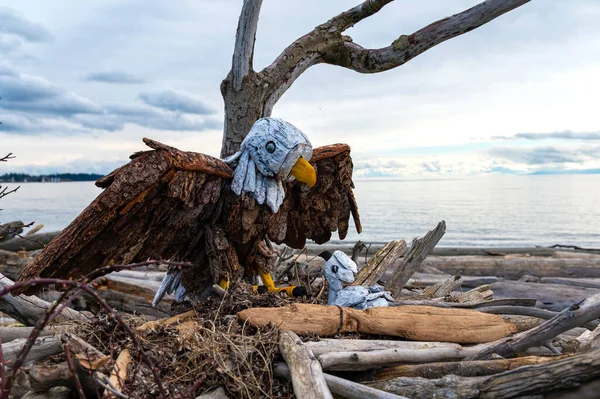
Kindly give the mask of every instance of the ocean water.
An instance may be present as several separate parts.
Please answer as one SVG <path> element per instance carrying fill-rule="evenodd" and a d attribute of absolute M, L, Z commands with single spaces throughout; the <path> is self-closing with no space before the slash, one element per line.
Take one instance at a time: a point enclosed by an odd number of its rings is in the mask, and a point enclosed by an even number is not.
<path fill-rule="evenodd" d="M 486 176 L 462 178 L 416 179 L 355 179 L 355 193 L 359 206 L 363 228 L 362 234 L 357 235 L 352 226 L 345 241 L 353 242 L 359 239 L 367 243 L 381 243 L 396 239 L 410 240 L 427 232 L 441 220 L 446 220 L 447 231 L 439 246 L 526 246 L 562 244 L 589 247 L 600 247 L 600 175 L 552 175 L 548 176 Z M 65 228 L 101 191 L 91 182 L 67 183 L 23 183 L 17 193 L 0 199 L 0 222 L 19 220 L 44 224 L 44 232 Z M 335 233 L 331 242 L 339 242 Z M 10 188 L 17 184 L 4 184 Z"/>

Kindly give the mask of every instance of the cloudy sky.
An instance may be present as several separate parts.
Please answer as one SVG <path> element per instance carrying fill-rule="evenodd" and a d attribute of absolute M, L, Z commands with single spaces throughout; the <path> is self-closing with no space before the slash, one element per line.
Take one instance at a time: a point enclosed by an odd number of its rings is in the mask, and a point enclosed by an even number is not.
<path fill-rule="evenodd" d="M 600 128 L 598 104 L 600 84 L 600 3 L 596 0 L 536 0 L 476 30 L 435 47 L 401 67 L 381 74 L 365 75 L 328 65 L 314 66 L 297 81 L 276 106 L 272 115 L 286 119 L 306 132 L 316 146 L 341 141 L 351 145 L 358 176 L 465 175 L 487 173 L 600 173 Z M 224 109 L 218 86 L 228 72 L 241 0 L 0 0 L 0 152 L 14 152 L 17 158 L 1 166 L 0 172 L 108 172 L 125 161 L 130 153 L 142 149 L 141 138 L 147 136 L 183 149 L 219 155 Z M 255 69 L 259 70 L 270 63 L 284 47 L 316 25 L 359 3 L 359 0 L 264 0 L 256 42 Z M 397 0 L 347 32 L 364 47 L 381 47 L 434 21 L 474 5 L 478 0 L 424 0 L 417 2 Z"/>

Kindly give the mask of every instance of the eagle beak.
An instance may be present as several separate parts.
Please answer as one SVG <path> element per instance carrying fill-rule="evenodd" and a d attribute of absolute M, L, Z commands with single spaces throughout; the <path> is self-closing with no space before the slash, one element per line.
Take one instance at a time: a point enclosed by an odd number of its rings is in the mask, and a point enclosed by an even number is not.
<path fill-rule="evenodd" d="M 295 177 L 298 181 L 306 183 L 309 187 L 313 187 L 316 182 L 316 172 L 310 163 L 304 159 L 305 158 L 300 157 L 292 168 L 290 173 Z"/>

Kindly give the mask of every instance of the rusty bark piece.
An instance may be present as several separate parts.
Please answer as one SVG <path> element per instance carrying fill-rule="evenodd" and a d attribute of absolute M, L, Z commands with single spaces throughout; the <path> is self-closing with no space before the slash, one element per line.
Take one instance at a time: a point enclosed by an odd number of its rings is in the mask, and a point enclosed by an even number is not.
<path fill-rule="evenodd" d="M 399 297 L 404 286 L 408 280 L 434 248 L 445 233 L 446 229 L 445 221 L 441 221 L 434 230 L 430 231 L 422 238 L 414 239 L 409 250 L 400 264 L 385 285 L 386 290 L 391 291 L 393 296 Z"/>
<path fill-rule="evenodd" d="M 316 334 L 320 336 L 330 336 L 340 333 L 353 332 L 390 335 L 418 341 L 440 341 L 460 343 L 483 343 L 493 341 L 517 331 L 517 327 L 499 316 L 463 309 L 453 309 L 419 306 L 384 307 L 361 310 L 321 305 L 301 304 L 294 304 L 279 308 L 255 308 L 242 311 L 237 314 L 239 320 L 257 327 L 264 327 L 270 323 L 283 329 L 305 334 Z"/>
<path fill-rule="evenodd" d="M 110 384 L 108 385 L 115 387 L 119 391 L 121 391 L 127 377 L 127 371 L 131 358 L 129 349 L 125 348 L 120 353 L 115 363 L 109 379 Z M 104 394 L 103 398 L 113 398 L 117 397 L 107 390 Z"/>
<path fill-rule="evenodd" d="M 398 267 L 407 249 L 407 243 L 403 240 L 398 241 L 393 241 L 387 244 L 371 257 L 355 277 L 355 282 L 351 285 L 370 286 L 377 284 L 379 280 L 387 270 Z"/>
<path fill-rule="evenodd" d="M 309 349 L 305 347 L 300 339 L 295 333 L 288 331 L 283 331 L 280 333 L 279 346 L 280 352 L 289 367 L 295 395 L 299 399 L 303 399 L 322 398 L 326 399 L 333 398 L 326 384 L 320 364 Z"/>
<path fill-rule="evenodd" d="M 481 361 L 470 361 L 444 362 L 424 364 L 406 365 L 384 368 L 375 371 L 373 376 L 378 382 L 400 377 L 418 377 L 431 379 L 442 378 L 447 375 L 454 375 L 466 377 L 473 377 L 491 375 L 515 369 L 522 366 L 528 365 L 541 364 L 560 359 L 561 357 L 526 356 L 512 359 L 504 359 Z"/>

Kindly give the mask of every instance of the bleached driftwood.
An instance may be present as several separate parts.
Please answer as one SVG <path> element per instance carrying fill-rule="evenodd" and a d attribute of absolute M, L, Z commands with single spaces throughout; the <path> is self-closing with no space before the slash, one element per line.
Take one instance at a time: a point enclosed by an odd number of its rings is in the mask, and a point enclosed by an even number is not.
<path fill-rule="evenodd" d="M 572 328 L 580 326 L 600 317 L 600 294 L 597 294 L 567 308 L 551 319 L 534 328 L 520 333 L 508 338 L 504 338 L 499 340 L 480 352 L 471 357 L 472 360 L 482 360 L 487 359 L 493 354 L 497 354 L 501 356 L 507 356 L 526 349 L 548 341 L 560 334 Z"/>
<path fill-rule="evenodd" d="M 516 332 L 518 327 L 498 316 L 465 309 L 450 309 L 418 306 L 388 307 L 381 307 L 363 310 L 330 306 L 306 304 L 294 304 L 277 308 L 250 308 L 237 313 L 238 320 L 260 328 L 272 323 L 282 329 L 302 333 L 312 333 L 322 336 L 330 336 L 338 333 L 355 332 L 397 336 L 412 340 L 429 341 L 444 341 L 458 343 L 480 343 L 489 342 Z"/>
<path fill-rule="evenodd" d="M 359 352 L 378 351 L 386 349 L 411 350 L 438 348 L 451 348 L 457 344 L 442 342 L 421 342 L 417 341 L 385 340 L 355 339 L 326 339 L 315 342 L 307 342 L 303 344 L 312 351 L 314 355 L 318 357 L 325 354 L 335 352 L 348 352 L 355 351 Z"/>
<path fill-rule="evenodd" d="M 420 295 L 426 298 L 433 298 L 444 297 L 451 294 L 455 290 L 461 287 L 462 281 L 460 276 L 456 275 L 457 276 L 452 276 L 429 287 L 424 290 Z"/>
<path fill-rule="evenodd" d="M 374 372 L 372 378 L 382 381 L 400 377 L 418 377 L 430 379 L 442 378 L 447 375 L 454 375 L 466 377 L 476 377 L 496 374 L 515 369 L 522 366 L 546 363 L 557 360 L 561 357 L 524 356 L 510 359 L 502 359 L 479 361 L 464 361 L 403 365 L 379 369 Z"/>
<path fill-rule="evenodd" d="M 416 349 L 394 348 L 362 352 L 353 351 L 351 352 L 332 352 L 321 355 L 318 358 L 324 370 L 367 370 L 384 366 L 389 366 L 401 363 L 430 363 L 434 362 L 460 360 L 471 354 L 478 352 L 483 348 L 479 347 L 473 347 L 467 348 L 457 344 L 449 344 L 441 347 L 420 348 Z"/>
<path fill-rule="evenodd" d="M 21 295 L 15 296 L 8 294 L 0 297 L 0 311 L 5 313 L 27 326 L 33 326 L 39 319 L 45 315 L 46 310 L 53 306 L 48 302 L 44 301 L 34 296 Z M 77 311 L 66 307 L 55 319 L 56 324 L 72 320 L 73 321 L 87 322 L 89 320 L 84 315 Z M 0 274 L 0 288 L 8 287 L 14 285 L 13 281 Z"/>
<path fill-rule="evenodd" d="M 446 230 L 446 225 L 444 221 L 440 221 L 434 230 L 428 232 L 424 237 L 413 240 L 410 248 L 402 260 L 385 285 L 386 290 L 391 291 L 393 296 L 399 297 L 403 288 L 406 283 L 437 244 L 444 234 Z"/>
<path fill-rule="evenodd" d="M 583 259 L 540 257 L 515 257 L 481 256 L 430 256 L 422 262 L 424 266 L 430 266 L 450 274 L 460 271 L 466 275 L 481 276 L 488 276 L 493 275 L 504 278 L 516 280 L 525 275 L 531 275 L 539 277 L 600 277 L 600 258 L 587 258 Z"/>
<path fill-rule="evenodd" d="M 16 339 L 24 339 L 28 337 L 33 329 L 33 327 L 0 327 L 0 341 L 3 345 Z M 41 337 L 53 334 L 53 333 L 45 329 L 41 331 L 40 336 Z"/>
<path fill-rule="evenodd" d="M 502 281 L 490 284 L 490 288 L 493 290 L 495 298 L 503 298 L 528 297 L 537 299 L 537 307 L 554 311 L 560 311 L 574 303 L 584 298 L 600 293 L 600 290 L 596 289 L 570 286 L 557 284 L 549 284 L 514 281 Z"/>
<path fill-rule="evenodd" d="M 600 289 L 600 279 L 596 278 L 576 278 L 554 277 L 544 277 L 540 279 L 540 283 L 560 284 L 569 286 L 589 288 Z"/>
<path fill-rule="evenodd" d="M 127 373 L 131 357 L 129 349 L 125 348 L 119 354 L 116 360 L 112 371 L 109 378 L 109 386 L 114 387 L 119 393 L 122 389 L 125 381 L 127 377 Z M 107 390 L 104 394 L 103 398 L 112 398 L 116 397 L 113 393 Z"/>
<path fill-rule="evenodd" d="M 279 346 L 279 350 L 287 365 L 290 373 L 295 395 L 298 399 L 327 398 L 333 398 L 326 384 L 320 364 L 310 350 L 305 346 L 297 335 L 290 331 L 283 331 L 280 333 Z"/>
<path fill-rule="evenodd" d="M 387 244 L 370 258 L 355 277 L 355 280 L 352 285 L 369 286 L 376 285 L 383 275 L 388 270 L 396 270 L 400 265 L 407 250 L 407 243 L 403 240 L 398 241 L 393 241 Z"/>
<path fill-rule="evenodd" d="M 331 392 L 342 397 L 350 399 L 379 398 L 377 399 L 409 399 L 402 396 L 387 392 L 350 381 L 324 373 L 323 374 L 326 382 Z M 279 377 L 291 379 L 291 374 L 287 365 L 283 363 L 278 363 L 274 368 L 274 374 Z"/>
<path fill-rule="evenodd" d="M 494 398 L 535 397 L 571 389 L 587 382 L 596 380 L 600 378 L 600 349 L 591 352 L 540 364 L 523 367 L 490 376 L 478 377 L 460 377 L 451 375 L 438 379 L 431 379 L 407 377 L 396 378 L 388 381 L 378 382 L 369 385 L 376 388 L 413 398 L 462 399 L 471 399 L 478 398 L 489 399 Z"/>
<path fill-rule="evenodd" d="M 48 233 L 37 233 L 25 238 L 16 237 L 6 241 L 0 243 L 0 249 L 14 252 L 21 251 L 33 251 L 39 249 L 41 249 L 53 239 L 61 233 L 59 232 L 50 232 Z"/>
<path fill-rule="evenodd" d="M 421 287 L 421 288 L 431 286 L 453 276 L 446 274 L 432 274 L 419 272 L 415 272 L 412 277 L 408 281 L 406 286 Z M 494 276 L 476 276 L 462 275 L 461 273 L 461 286 L 465 288 L 473 288 L 502 280 L 502 278 Z"/>
<path fill-rule="evenodd" d="M 25 359 L 25 363 L 29 363 L 43 360 L 62 351 L 62 343 L 58 338 L 51 336 L 36 339 L 35 343 Z M 2 353 L 6 364 L 10 367 L 10 363 L 14 363 L 18 356 L 27 339 L 16 339 L 9 343 L 2 345 Z"/>

